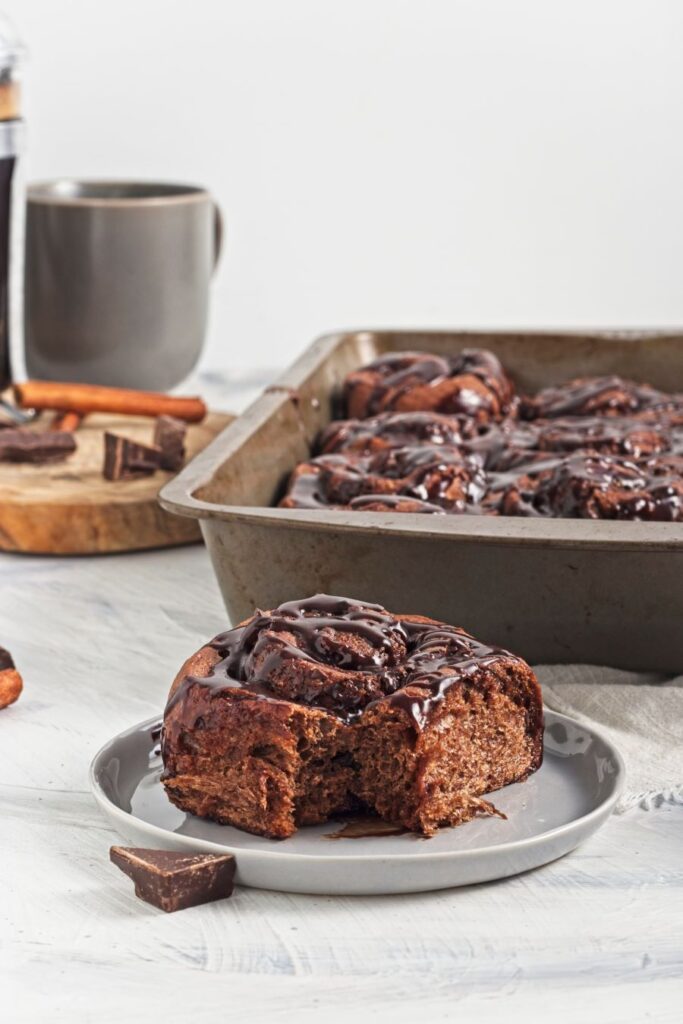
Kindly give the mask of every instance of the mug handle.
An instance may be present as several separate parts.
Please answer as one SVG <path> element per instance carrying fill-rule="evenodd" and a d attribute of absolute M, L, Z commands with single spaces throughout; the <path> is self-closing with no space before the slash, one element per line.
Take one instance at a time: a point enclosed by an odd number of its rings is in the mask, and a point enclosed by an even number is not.
<path fill-rule="evenodd" d="M 217 203 L 213 200 L 214 232 L 214 252 L 212 272 L 215 272 L 222 252 L 224 229 L 224 223 L 222 214 L 220 208 Z"/>

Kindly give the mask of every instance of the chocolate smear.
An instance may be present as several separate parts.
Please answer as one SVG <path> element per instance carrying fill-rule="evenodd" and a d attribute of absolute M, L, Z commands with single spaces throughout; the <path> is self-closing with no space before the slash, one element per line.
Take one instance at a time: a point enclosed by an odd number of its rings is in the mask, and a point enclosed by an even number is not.
<path fill-rule="evenodd" d="M 410 830 L 400 825 L 389 822 L 373 816 L 366 816 L 349 818 L 338 831 L 324 835 L 324 839 L 331 840 L 394 836 L 408 833 Z"/>

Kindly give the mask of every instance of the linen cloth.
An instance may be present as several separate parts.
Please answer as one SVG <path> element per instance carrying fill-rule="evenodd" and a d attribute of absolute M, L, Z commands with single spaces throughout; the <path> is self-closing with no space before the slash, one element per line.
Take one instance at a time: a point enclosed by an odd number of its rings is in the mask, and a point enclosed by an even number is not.
<path fill-rule="evenodd" d="M 594 724 L 620 751 L 626 766 L 625 788 L 615 810 L 617 814 L 637 806 L 649 810 L 667 803 L 683 803 L 683 675 L 674 678 L 655 674 L 634 673 L 606 667 L 586 665 L 541 665 L 534 667 L 542 686 L 546 706 L 588 725 Z"/>

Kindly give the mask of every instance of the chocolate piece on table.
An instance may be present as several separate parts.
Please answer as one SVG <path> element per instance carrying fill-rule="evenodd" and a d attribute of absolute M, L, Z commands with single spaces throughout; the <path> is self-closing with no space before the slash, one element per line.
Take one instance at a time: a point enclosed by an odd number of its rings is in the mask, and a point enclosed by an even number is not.
<path fill-rule="evenodd" d="M 156 420 L 154 435 L 154 443 L 161 451 L 161 467 L 166 470 L 177 471 L 182 467 L 185 456 L 185 439 L 187 427 L 184 422 L 174 417 L 163 415 Z"/>
<path fill-rule="evenodd" d="M 17 700 L 23 688 L 23 683 L 21 675 L 17 672 L 11 654 L 4 648 L 0 647 L 0 709 L 8 706 Z"/>
<path fill-rule="evenodd" d="M 32 430 L 7 428 L 0 431 L 0 461 L 19 463 L 43 464 L 62 461 L 75 451 L 76 443 L 71 433 L 56 431 L 37 432 Z"/>
<path fill-rule="evenodd" d="M 151 475 L 161 466 L 161 450 L 155 446 L 147 446 L 115 434 L 105 432 L 104 437 L 105 452 L 104 457 L 103 475 L 107 480 L 114 481 L 132 479 L 143 476 Z"/>
<path fill-rule="evenodd" d="M 194 855 L 173 851 L 113 846 L 110 850 L 110 860 L 134 881 L 136 896 L 166 912 L 171 912 L 226 898 L 232 894 L 235 870 L 235 858 L 231 855 L 219 855 L 206 853 Z"/>

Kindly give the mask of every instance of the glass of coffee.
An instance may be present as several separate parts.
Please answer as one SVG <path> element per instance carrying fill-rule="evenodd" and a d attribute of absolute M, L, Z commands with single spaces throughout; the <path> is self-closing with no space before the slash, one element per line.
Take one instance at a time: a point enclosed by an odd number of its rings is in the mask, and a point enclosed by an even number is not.
<path fill-rule="evenodd" d="M 7 386 L 12 378 L 10 350 L 10 341 L 15 348 L 15 339 L 21 332 L 21 301 L 22 291 L 21 268 L 21 242 L 24 206 L 24 197 L 18 170 L 18 158 L 22 150 L 23 130 L 20 83 L 25 51 L 10 23 L 0 15 L 0 392 Z"/>

